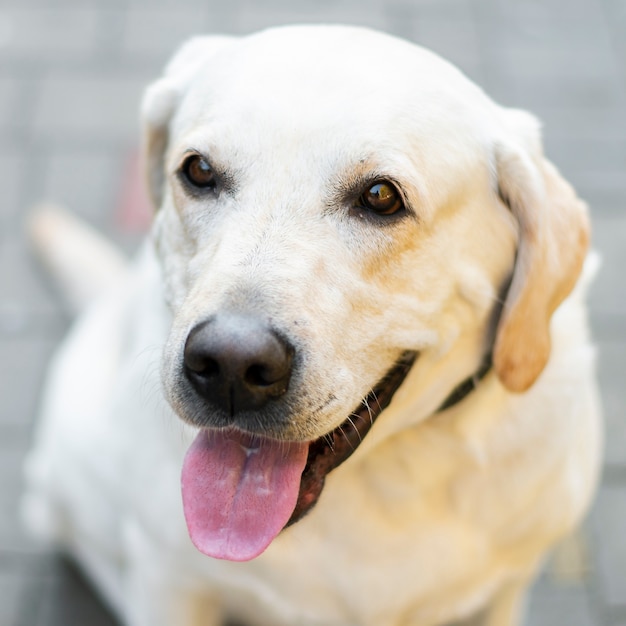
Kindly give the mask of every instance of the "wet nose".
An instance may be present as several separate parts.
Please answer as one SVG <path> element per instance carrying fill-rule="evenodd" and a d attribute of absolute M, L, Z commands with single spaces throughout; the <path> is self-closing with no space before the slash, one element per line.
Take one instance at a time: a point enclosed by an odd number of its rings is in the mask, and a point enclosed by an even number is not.
<path fill-rule="evenodd" d="M 188 334 L 184 351 L 184 368 L 186 377 L 199 395 L 232 416 L 241 411 L 260 409 L 270 401 L 286 393 L 291 375 L 294 350 L 265 321 L 249 315 L 227 313 L 216 316 L 195 326 Z"/>

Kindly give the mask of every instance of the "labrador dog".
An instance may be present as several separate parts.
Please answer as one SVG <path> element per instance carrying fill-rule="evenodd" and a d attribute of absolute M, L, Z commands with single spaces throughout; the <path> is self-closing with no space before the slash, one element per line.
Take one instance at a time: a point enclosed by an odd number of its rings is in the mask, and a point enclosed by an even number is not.
<path fill-rule="evenodd" d="M 416 45 L 364 29 L 335 26 L 299 26 L 274 29 L 242 38 L 198 37 L 185 44 L 144 96 L 143 114 L 147 175 L 156 210 L 150 241 L 134 264 L 98 271 L 123 280 L 83 313 L 52 365 L 34 449 L 28 460 L 24 514 L 30 526 L 74 555 L 124 623 L 133 626 L 214 626 L 232 618 L 251 626 L 432 626 L 472 619 L 489 626 L 521 625 L 524 595 L 548 550 L 581 520 L 593 494 L 598 470 L 601 429 L 581 277 L 589 273 L 587 209 L 543 154 L 537 120 L 527 113 L 498 106 L 450 64 Z M 40 245 L 58 253 L 68 223 L 57 216 L 40 229 Z M 74 261 L 66 271 L 80 274 L 88 264 Z M 83 246 L 92 262 L 98 246 Z"/>

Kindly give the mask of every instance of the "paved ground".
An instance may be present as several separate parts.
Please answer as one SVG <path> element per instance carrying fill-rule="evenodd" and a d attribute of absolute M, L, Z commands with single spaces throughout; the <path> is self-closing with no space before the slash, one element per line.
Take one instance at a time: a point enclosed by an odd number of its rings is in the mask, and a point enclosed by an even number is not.
<path fill-rule="evenodd" d="M 351 22 L 378 27 L 422 43 L 447 56 L 501 102 L 533 110 L 544 120 L 546 150 L 592 206 L 595 244 L 604 256 L 604 266 L 591 297 L 592 322 L 600 352 L 599 368 L 609 434 L 603 485 L 584 534 L 592 570 L 584 579 L 564 585 L 546 573 L 532 596 L 529 625 L 626 626 L 626 279 L 626 0 L 228 0 L 57 0 L 0 0 L 0 626 L 113 626 L 114 622 L 71 566 L 58 557 L 35 548 L 21 530 L 15 515 L 20 486 L 20 462 L 27 447 L 45 363 L 68 323 L 55 294 L 31 259 L 21 229 L 28 206 L 42 197 L 64 203 L 130 248 L 138 238 L 116 212 L 137 138 L 136 108 L 141 89 L 157 72 L 177 43 L 191 33 L 206 31 L 245 32 L 272 24 L 297 21 Z"/>

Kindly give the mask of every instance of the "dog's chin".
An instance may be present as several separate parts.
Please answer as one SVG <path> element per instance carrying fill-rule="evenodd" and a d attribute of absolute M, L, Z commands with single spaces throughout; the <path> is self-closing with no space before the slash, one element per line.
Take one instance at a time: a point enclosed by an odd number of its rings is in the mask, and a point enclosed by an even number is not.
<path fill-rule="evenodd" d="M 261 554 L 284 528 L 300 520 L 314 507 L 322 492 L 327 474 L 349 458 L 366 436 L 378 416 L 390 403 L 394 394 L 407 375 L 416 357 L 416 353 L 406 352 L 346 419 L 334 430 L 315 440 L 307 442 L 293 442 L 249 433 L 239 428 L 202 428 L 187 454 L 183 466 L 182 485 L 184 512 L 192 542 L 203 553 L 213 557 L 237 561 L 249 560 Z"/>
<path fill-rule="evenodd" d="M 343 423 L 329 433 L 309 443 L 307 461 L 301 480 L 298 501 L 287 525 L 297 522 L 315 505 L 322 491 L 326 475 L 341 464 L 351 456 L 366 436 L 378 416 L 390 403 L 396 391 L 404 380 L 416 358 L 416 352 L 406 352 L 346 419 Z"/>

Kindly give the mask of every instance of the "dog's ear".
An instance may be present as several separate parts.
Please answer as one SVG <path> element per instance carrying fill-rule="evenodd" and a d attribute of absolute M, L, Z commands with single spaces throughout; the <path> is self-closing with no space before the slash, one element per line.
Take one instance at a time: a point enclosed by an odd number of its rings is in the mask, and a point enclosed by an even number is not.
<path fill-rule="evenodd" d="M 169 138 L 169 124 L 185 92 L 200 70 L 215 53 L 232 42 L 234 38 L 223 36 L 205 36 L 192 38 L 181 47 L 166 67 L 163 77 L 152 84 L 145 91 L 141 108 L 141 114 L 143 129 L 143 158 L 147 177 L 148 189 L 152 202 L 157 209 L 161 206 L 164 181 L 164 158 Z"/>
<path fill-rule="evenodd" d="M 586 205 L 578 199 L 573 189 L 561 176 L 554 166 L 543 157 L 538 122 L 530 115 L 521 111 L 509 110 L 505 112 L 512 132 L 496 146 L 495 158 L 499 193 L 514 215 L 519 226 L 519 241 L 514 272 L 496 332 L 493 359 L 495 370 L 502 383 L 512 391 L 523 392 L 533 384 L 547 363 L 551 348 L 549 325 L 552 314 L 573 288 L 581 271 L 589 243 L 589 226 Z"/>

